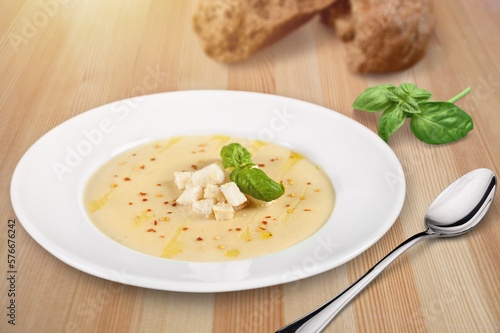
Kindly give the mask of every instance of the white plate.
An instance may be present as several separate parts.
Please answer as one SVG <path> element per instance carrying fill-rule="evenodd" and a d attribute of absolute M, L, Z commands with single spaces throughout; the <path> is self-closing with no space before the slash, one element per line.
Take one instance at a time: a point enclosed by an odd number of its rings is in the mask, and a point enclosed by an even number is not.
<path fill-rule="evenodd" d="M 326 271 L 342 264 L 363 252 L 384 235 L 396 220 L 404 202 L 405 192 L 405 180 L 401 165 L 392 150 L 374 133 L 351 119 L 333 111 L 310 103 L 273 95 L 231 91 L 181 91 L 138 97 L 102 106 L 81 114 L 56 127 L 37 141 L 22 157 L 14 173 L 11 185 L 11 200 L 18 218 L 29 234 L 45 249 L 64 262 L 80 270 L 99 277 L 131 285 L 164 290 L 194 292 L 213 292 L 242 290 L 290 282 Z M 336 205 L 326 225 L 310 238 L 292 247 L 274 254 L 249 260 L 214 263 L 195 263 L 163 259 L 143 254 L 120 245 L 98 231 L 89 220 L 83 208 L 82 193 L 88 178 L 103 163 L 123 151 L 146 142 L 185 134 L 225 134 L 273 141 L 304 154 L 323 168 L 333 183 L 336 193 Z"/>

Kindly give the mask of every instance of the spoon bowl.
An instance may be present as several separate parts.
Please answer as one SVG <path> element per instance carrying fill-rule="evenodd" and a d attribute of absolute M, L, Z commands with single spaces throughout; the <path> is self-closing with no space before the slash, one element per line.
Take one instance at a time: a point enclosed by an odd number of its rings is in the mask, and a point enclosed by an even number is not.
<path fill-rule="evenodd" d="M 496 181 L 495 175 L 490 169 L 481 168 L 472 171 L 459 178 L 447 187 L 433 202 L 428 209 L 425 218 L 425 224 L 429 232 L 441 237 L 451 237 L 461 235 L 465 233 L 475 226 L 483 217 L 489 209 L 495 195 Z"/>
<path fill-rule="evenodd" d="M 368 285 L 391 263 L 409 248 L 426 238 L 445 237 L 451 237 L 461 235 L 467 232 L 476 225 L 484 216 L 491 206 L 496 191 L 496 176 L 491 170 L 483 168 L 474 170 L 462 176 L 451 184 L 432 202 L 425 215 L 425 222 L 426 230 L 407 239 L 374 266 L 364 275 L 342 293 L 307 315 L 276 331 L 278 333 L 307 332 L 307 333 L 320 332 L 331 322 L 344 307 Z"/>

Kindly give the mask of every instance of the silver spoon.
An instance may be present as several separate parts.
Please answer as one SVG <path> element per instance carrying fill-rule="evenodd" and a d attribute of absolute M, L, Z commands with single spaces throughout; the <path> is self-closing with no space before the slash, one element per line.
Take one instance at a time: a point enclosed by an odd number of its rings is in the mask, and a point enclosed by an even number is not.
<path fill-rule="evenodd" d="M 327 326 L 352 299 L 356 296 L 386 268 L 391 263 L 409 248 L 424 239 L 438 237 L 451 237 L 464 234 L 477 224 L 487 212 L 492 202 L 496 188 L 496 176 L 491 170 L 482 168 L 471 171 L 455 181 L 444 190 L 434 201 L 430 206 L 425 216 L 426 230 L 409 238 L 397 247 L 374 266 L 363 276 L 343 292 L 317 309 L 305 316 L 276 331 L 278 333 L 304 332 L 305 333 L 322 332 Z"/>

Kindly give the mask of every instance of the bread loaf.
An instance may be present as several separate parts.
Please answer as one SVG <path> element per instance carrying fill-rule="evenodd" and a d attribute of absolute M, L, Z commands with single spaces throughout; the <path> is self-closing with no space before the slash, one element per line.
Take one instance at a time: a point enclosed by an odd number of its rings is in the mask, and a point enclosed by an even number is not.
<path fill-rule="evenodd" d="M 421 59 L 425 53 L 433 30 L 433 16 L 431 0 L 338 0 L 321 13 L 322 21 L 326 24 L 335 28 L 338 35 L 347 44 L 347 59 L 348 65 L 352 71 L 361 73 L 372 72 L 385 72 L 401 70 L 410 67 Z"/>
<path fill-rule="evenodd" d="M 220 62 L 235 62 L 243 60 L 249 57 L 259 50 L 283 37 L 306 22 L 336 0 L 200 0 L 193 18 L 194 30 L 200 38 L 205 53 L 212 58 Z"/>

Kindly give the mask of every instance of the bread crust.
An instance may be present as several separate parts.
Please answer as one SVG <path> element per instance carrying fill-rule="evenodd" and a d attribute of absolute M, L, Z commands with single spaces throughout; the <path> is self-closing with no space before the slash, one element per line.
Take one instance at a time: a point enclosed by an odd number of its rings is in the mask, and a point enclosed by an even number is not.
<path fill-rule="evenodd" d="M 429 40 L 433 30 L 434 20 L 431 0 L 339 0 L 321 13 L 322 22 L 335 28 L 338 35 L 346 43 L 347 51 L 348 66 L 352 71 L 361 73 L 374 72 L 389 72 L 405 69 L 413 65 L 423 57 L 427 49 Z"/>
<path fill-rule="evenodd" d="M 331 4 L 336 0 L 200 0 L 193 18 L 193 24 L 194 30 L 199 37 L 204 51 L 209 56 L 217 61 L 227 63 L 245 60 L 258 51 L 293 31 L 305 23 L 322 10 Z"/>

